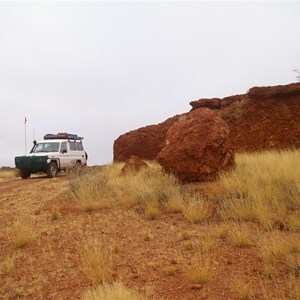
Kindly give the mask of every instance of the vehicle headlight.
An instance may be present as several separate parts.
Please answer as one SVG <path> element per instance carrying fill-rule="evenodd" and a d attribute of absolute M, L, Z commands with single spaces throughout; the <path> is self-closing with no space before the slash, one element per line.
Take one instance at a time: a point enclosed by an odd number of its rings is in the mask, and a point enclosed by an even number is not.
<path fill-rule="evenodd" d="M 48 157 L 47 162 L 47 163 L 51 163 L 49 162 L 51 161 Z"/>

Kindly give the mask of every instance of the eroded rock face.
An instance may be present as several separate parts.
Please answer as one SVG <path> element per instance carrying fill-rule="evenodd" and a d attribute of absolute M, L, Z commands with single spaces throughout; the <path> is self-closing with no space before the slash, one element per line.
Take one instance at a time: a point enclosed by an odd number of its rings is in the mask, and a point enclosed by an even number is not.
<path fill-rule="evenodd" d="M 122 135 L 114 141 L 114 145 L 113 149 L 114 153 L 114 161 L 126 161 L 131 155 L 135 155 L 142 159 L 152 160 L 156 159 L 158 154 L 165 145 L 167 131 L 171 126 L 186 114 L 182 115 L 177 115 L 173 117 L 168 119 L 160 124 L 143 127 L 139 129 L 128 132 Z"/>
<path fill-rule="evenodd" d="M 148 166 L 147 164 L 138 157 L 134 155 L 131 155 L 126 161 L 121 171 L 121 174 L 126 174 L 139 171 L 142 168 L 147 168 Z"/>
<path fill-rule="evenodd" d="M 207 108 L 201 108 L 189 113 L 186 119 L 173 124 L 170 128 L 167 134 L 167 140 L 166 145 L 158 155 L 157 159 L 160 165 L 168 172 L 175 174 L 182 182 L 197 181 L 204 181 L 209 180 L 217 176 L 218 171 L 227 169 L 234 166 L 234 153 L 230 145 L 229 136 L 229 129 L 225 122 L 213 111 Z"/>
<path fill-rule="evenodd" d="M 190 102 L 191 107 L 192 105 L 192 110 L 199 109 L 197 108 L 202 108 L 206 107 L 212 109 L 220 109 L 221 107 L 221 99 L 219 98 L 214 98 L 210 99 L 202 99 L 195 101 Z"/>
<path fill-rule="evenodd" d="M 269 149 L 277 149 L 300 148 L 300 83 L 294 83 L 289 85 L 269 87 L 254 87 L 249 90 L 247 94 L 232 96 L 224 98 L 220 101 L 221 108 L 215 111 L 227 124 L 230 130 L 230 140 L 232 141 L 235 151 L 257 151 Z M 199 100 L 191 103 L 193 111 L 202 105 L 209 107 L 209 99 Z M 214 98 L 210 100 L 214 103 Z"/>
<path fill-rule="evenodd" d="M 275 149 L 300 148 L 300 82 L 287 85 L 267 87 L 253 87 L 245 94 L 232 96 L 223 98 L 201 99 L 190 103 L 193 111 L 205 108 L 210 108 L 220 117 L 226 122 L 230 130 L 230 139 L 235 151 L 258 151 L 268 149 Z M 114 143 L 114 161 L 124 161 L 132 155 L 136 155 L 143 159 L 147 159 L 151 160 L 155 158 L 165 145 L 166 135 L 169 128 L 177 121 L 185 118 L 188 114 L 184 114 L 167 119 L 165 122 L 156 125 L 147 126 L 121 135 Z"/>
<path fill-rule="evenodd" d="M 300 82 L 286 86 L 253 88 L 245 95 L 240 95 L 239 99 L 230 105 L 218 111 L 218 115 L 227 123 L 230 130 L 230 138 L 236 151 L 258 151 L 270 149 L 277 149 L 300 148 Z"/>

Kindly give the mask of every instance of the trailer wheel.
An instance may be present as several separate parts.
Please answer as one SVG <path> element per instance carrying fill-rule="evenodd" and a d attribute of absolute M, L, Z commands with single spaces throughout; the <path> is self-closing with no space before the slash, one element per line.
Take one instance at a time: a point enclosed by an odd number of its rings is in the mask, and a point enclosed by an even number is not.
<path fill-rule="evenodd" d="M 47 176 L 48 178 L 52 178 L 56 177 L 56 176 L 58 172 L 58 168 L 56 163 L 54 162 L 50 162 L 50 163 L 47 169 Z"/>
<path fill-rule="evenodd" d="M 30 178 L 31 173 L 24 170 L 20 169 L 20 175 L 22 179 L 26 179 Z"/>

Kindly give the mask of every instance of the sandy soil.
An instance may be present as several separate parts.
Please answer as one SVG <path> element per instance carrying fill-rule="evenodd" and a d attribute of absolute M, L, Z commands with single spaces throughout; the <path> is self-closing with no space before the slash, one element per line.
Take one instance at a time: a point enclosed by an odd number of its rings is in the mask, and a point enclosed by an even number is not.
<path fill-rule="evenodd" d="M 96 238 L 109 248 L 113 243 L 118 246 L 119 251 L 113 254 L 114 280 L 120 280 L 130 287 L 137 289 L 142 293 L 146 290 L 152 290 L 156 299 L 242 299 L 232 288 L 232 281 L 237 278 L 253 286 L 254 299 L 275 299 L 280 294 L 282 299 L 292 299 L 289 295 L 290 286 L 287 281 L 290 271 L 286 266 L 278 264 L 270 280 L 264 273 L 263 265 L 259 258 L 255 241 L 263 232 L 255 224 L 251 224 L 253 243 L 249 248 L 238 248 L 226 240 L 220 239 L 217 233 L 221 226 L 216 219 L 206 224 L 191 224 L 180 214 L 162 212 L 158 220 L 146 220 L 138 208 L 127 210 L 118 204 L 88 213 L 79 210 L 64 196 L 68 186 L 67 178 L 63 176 L 52 179 L 40 177 L 23 180 L 14 178 L 0 180 L 0 299 L 79 299 L 85 290 L 93 285 L 82 269 L 80 257 L 86 241 L 90 238 Z M 201 246 L 209 237 L 216 240 L 216 248 L 204 255 L 210 258 L 210 270 L 212 277 L 206 284 L 195 284 L 190 277 L 190 270 L 194 258 L 200 251 Z M 11 243 L 9 230 L 17 217 L 22 217 L 30 223 L 34 236 L 33 240 L 23 248 L 16 249 Z M 195 246 L 189 249 L 181 237 L 183 231 L 188 231 Z M 52 220 L 52 209 L 59 210 L 58 220 Z M 167 269 L 171 266 L 175 266 L 176 270 L 172 275 Z M 275 292 L 280 287 L 280 293 Z M 205 190 L 200 185 L 199 189 Z"/>

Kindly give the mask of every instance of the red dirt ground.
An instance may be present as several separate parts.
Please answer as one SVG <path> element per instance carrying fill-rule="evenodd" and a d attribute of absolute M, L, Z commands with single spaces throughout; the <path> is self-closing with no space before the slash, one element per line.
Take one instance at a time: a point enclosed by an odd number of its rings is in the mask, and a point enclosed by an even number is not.
<path fill-rule="evenodd" d="M 0 299 L 79 299 L 85 290 L 92 286 L 92 282 L 82 270 L 80 257 L 85 241 L 89 238 L 97 238 L 109 247 L 113 243 L 118 244 L 119 252 L 113 253 L 114 279 L 119 280 L 142 293 L 146 290 L 152 289 L 156 299 L 184 299 L 188 300 L 201 299 L 242 299 L 239 295 L 232 290 L 232 278 L 238 278 L 252 285 L 254 292 L 254 299 L 276 299 L 281 295 L 281 299 L 290 299 L 288 279 L 290 271 L 285 265 L 277 265 L 272 279 L 267 278 L 264 273 L 262 263 L 258 257 L 256 242 L 258 236 L 265 233 L 255 224 L 250 224 L 253 242 L 250 248 L 239 248 L 233 245 L 229 241 L 220 239 L 217 234 L 220 224 L 215 220 L 205 224 L 191 224 L 180 214 L 162 212 L 158 220 L 146 220 L 138 208 L 127 210 L 117 203 L 108 208 L 97 209 L 91 213 L 80 211 L 64 195 L 68 186 L 67 177 L 61 176 L 54 179 L 41 177 L 24 180 L 14 178 L 0 180 Z M 195 285 L 189 276 L 191 264 L 201 245 L 209 236 L 217 241 L 217 248 L 207 255 L 211 257 L 210 267 L 212 278 L 208 283 Z M 31 223 L 34 236 L 33 240 L 23 248 L 16 249 L 10 241 L 9 230 L 13 222 L 19 216 L 23 216 Z M 180 236 L 183 231 L 189 232 L 193 241 L 200 245 L 188 250 Z M 173 274 L 168 274 L 165 268 L 174 264 L 178 270 Z M 53 207 L 59 211 L 59 217 L 56 221 L 51 220 Z M 195 187 L 205 192 L 213 188 L 209 184 Z M 7 261 L 14 261 L 10 265 Z"/>

